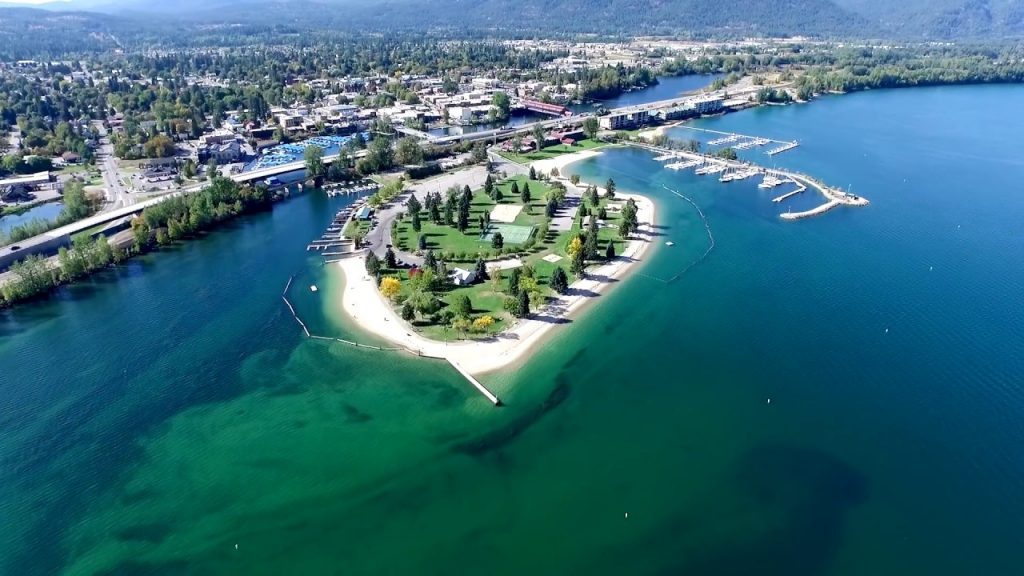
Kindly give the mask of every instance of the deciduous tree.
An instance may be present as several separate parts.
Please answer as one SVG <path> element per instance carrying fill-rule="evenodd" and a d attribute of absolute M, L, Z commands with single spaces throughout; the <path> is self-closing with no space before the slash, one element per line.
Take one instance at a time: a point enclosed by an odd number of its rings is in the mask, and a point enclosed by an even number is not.
<path fill-rule="evenodd" d="M 380 291 L 383 296 L 393 301 L 398 295 L 401 289 L 401 283 L 399 279 L 393 276 L 389 276 L 382 279 L 380 283 Z"/>

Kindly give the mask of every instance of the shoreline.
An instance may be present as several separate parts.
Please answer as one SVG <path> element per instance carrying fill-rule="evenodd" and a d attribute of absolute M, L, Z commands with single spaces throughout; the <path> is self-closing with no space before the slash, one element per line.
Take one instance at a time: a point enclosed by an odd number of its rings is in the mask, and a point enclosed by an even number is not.
<path fill-rule="evenodd" d="M 417 333 L 380 293 L 375 283 L 365 270 L 365 255 L 340 260 L 337 264 L 342 270 L 345 278 L 340 304 L 343 311 L 361 329 L 420 356 L 447 360 L 474 376 L 489 373 L 511 366 L 524 359 L 566 319 L 573 317 L 612 286 L 644 263 L 642 257 L 653 244 L 655 205 L 648 197 L 636 194 L 616 193 L 617 198 L 624 200 L 631 198 L 637 203 L 639 224 L 637 232 L 631 236 L 626 248 L 611 262 L 590 268 L 586 276 L 571 284 L 569 294 L 553 296 L 553 300 L 527 318 L 519 320 L 507 329 L 485 340 L 457 340 L 448 342 L 429 339 Z M 600 151 L 588 150 L 534 163 L 534 168 L 543 161 L 547 170 L 555 166 L 560 170 L 576 161 L 596 155 Z"/>

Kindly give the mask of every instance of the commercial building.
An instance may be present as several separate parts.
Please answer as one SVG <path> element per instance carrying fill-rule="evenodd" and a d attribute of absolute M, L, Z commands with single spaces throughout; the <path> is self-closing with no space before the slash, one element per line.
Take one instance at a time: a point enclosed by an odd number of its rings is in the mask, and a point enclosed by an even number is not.
<path fill-rule="evenodd" d="M 648 124 L 651 119 L 649 110 L 635 110 L 637 111 L 613 113 L 600 117 L 599 122 L 601 128 L 608 130 L 623 130 L 636 128 Z"/>

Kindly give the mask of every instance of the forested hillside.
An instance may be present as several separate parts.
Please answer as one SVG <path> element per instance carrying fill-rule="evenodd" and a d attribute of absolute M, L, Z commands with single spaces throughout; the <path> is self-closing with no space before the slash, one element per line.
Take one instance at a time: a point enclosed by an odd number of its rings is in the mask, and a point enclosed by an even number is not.
<path fill-rule="evenodd" d="M 861 16 L 879 28 L 884 35 L 938 39 L 989 39 L 1024 36 L 1024 0 L 903 0 L 897 1 L 875 0 L 834 0 L 838 5 Z"/>
<path fill-rule="evenodd" d="M 91 12 L 0 8 L 0 58 L 54 55 L 76 51 L 95 52 L 117 47 L 180 47 L 244 45 L 255 39 L 297 46 L 328 36 L 394 31 L 471 38 L 475 37 L 570 36 L 593 34 L 604 36 L 668 35 L 686 37 L 808 36 L 826 38 L 963 39 L 1002 39 L 1024 36 L 1024 0 L 736 0 L 189 0 L 161 3 L 138 0 L 93 0 L 84 4 L 60 4 L 61 8 L 80 6 L 109 12 L 103 15 Z"/>

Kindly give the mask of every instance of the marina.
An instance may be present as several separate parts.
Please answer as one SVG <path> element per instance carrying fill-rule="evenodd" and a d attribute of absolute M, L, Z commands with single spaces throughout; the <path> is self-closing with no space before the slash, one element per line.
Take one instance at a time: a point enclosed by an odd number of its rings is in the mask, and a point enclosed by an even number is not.
<path fill-rule="evenodd" d="M 822 194 L 826 202 L 814 208 L 800 212 L 787 212 L 779 215 L 783 220 L 797 220 L 823 214 L 840 205 L 859 207 L 871 204 L 866 198 L 825 185 L 807 175 L 775 169 L 770 170 L 752 163 L 725 159 L 711 155 L 692 152 L 675 151 L 676 156 L 680 158 L 679 165 L 701 166 L 694 171 L 698 175 L 706 175 L 721 174 L 719 181 L 723 183 L 747 179 L 758 174 L 764 174 L 765 178 L 757 187 L 762 188 L 770 188 L 787 183 L 797 184 L 798 189 L 773 199 L 774 203 L 779 203 L 804 191 L 808 188 L 814 188 Z M 665 155 L 673 152 L 653 145 L 633 143 L 632 145 Z"/>
<path fill-rule="evenodd" d="M 767 151 L 766 154 L 773 156 L 793 149 L 799 146 L 799 143 L 795 141 L 789 142 L 777 147 Z"/>
<path fill-rule="evenodd" d="M 684 170 L 692 168 L 700 165 L 704 162 L 700 160 L 688 160 L 690 161 L 670 163 L 666 165 L 665 168 L 673 170 Z"/>
<path fill-rule="evenodd" d="M 771 144 L 777 145 L 766 151 L 767 155 L 773 156 L 793 149 L 799 146 L 798 141 L 786 141 L 769 138 L 715 130 L 681 124 L 676 127 L 703 133 L 719 135 L 705 144 L 712 146 L 730 146 L 737 150 L 747 150 Z"/>

